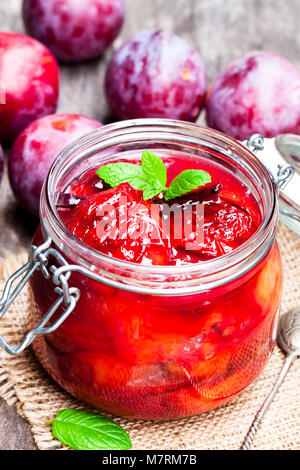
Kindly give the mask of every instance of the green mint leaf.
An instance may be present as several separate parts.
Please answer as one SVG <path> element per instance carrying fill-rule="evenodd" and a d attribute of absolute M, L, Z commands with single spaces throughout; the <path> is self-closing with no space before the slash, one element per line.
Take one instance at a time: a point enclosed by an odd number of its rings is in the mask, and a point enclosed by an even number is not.
<path fill-rule="evenodd" d="M 134 189 L 141 190 L 148 186 L 148 181 L 146 176 L 143 171 L 141 166 L 136 164 L 119 162 L 120 163 L 116 163 L 108 164 L 98 169 L 96 173 L 102 179 L 108 184 L 113 187 L 115 187 L 122 183 L 128 182 Z"/>
<path fill-rule="evenodd" d="M 157 188 L 153 188 L 153 187 L 149 185 L 149 186 L 144 189 L 143 192 L 143 198 L 144 200 L 148 200 L 154 198 L 154 197 L 162 192 L 162 190 Z"/>
<path fill-rule="evenodd" d="M 72 409 L 68 409 L 59 411 L 52 425 L 52 432 L 57 439 L 64 444 L 76 450 L 126 450 L 131 448 L 132 444 L 128 435 L 120 425 L 108 418 L 94 413 Z"/>
<path fill-rule="evenodd" d="M 210 174 L 205 171 L 201 170 L 197 170 L 189 169 L 190 170 L 185 170 L 173 179 L 165 194 L 165 199 L 166 201 L 180 196 L 189 192 L 199 187 L 211 182 L 211 178 Z"/>
<path fill-rule="evenodd" d="M 160 189 L 160 191 L 166 190 L 167 174 L 166 166 L 162 160 L 157 156 L 151 152 L 147 150 L 145 150 L 142 155 L 142 168 L 144 172 L 148 179 L 150 185 L 154 188 Z"/>

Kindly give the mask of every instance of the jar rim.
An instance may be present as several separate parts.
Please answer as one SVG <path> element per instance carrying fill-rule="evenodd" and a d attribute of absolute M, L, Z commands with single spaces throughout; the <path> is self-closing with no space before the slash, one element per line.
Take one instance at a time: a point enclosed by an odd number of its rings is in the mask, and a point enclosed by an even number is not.
<path fill-rule="evenodd" d="M 185 282 L 185 288 L 196 291 L 195 280 L 206 286 L 212 286 L 221 285 L 247 272 L 261 260 L 269 250 L 274 240 L 278 222 L 278 211 L 275 190 L 270 173 L 253 153 L 241 143 L 217 131 L 188 122 L 163 119 L 135 119 L 111 124 L 101 127 L 73 142 L 60 153 L 52 165 L 43 188 L 40 207 L 40 216 L 42 227 L 62 252 L 69 258 L 93 271 L 100 272 L 102 276 L 112 277 L 122 284 L 133 283 L 140 285 L 147 285 L 156 292 L 157 285 L 166 282 L 164 289 L 169 288 L 175 288 L 180 290 L 180 283 Z M 111 257 L 89 246 L 77 238 L 65 225 L 59 215 L 55 201 L 55 188 L 63 167 L 65 171 L 89 156 L 118 143 L 134 142 L 137 138 L 151 141 L 159 136 L 174 142 L 195 143 L 199 145 L 204 143 L 224 155 L 233 158 L 232 154 L 246 165 L 249 171 L 254 171 L 261 178 L 261 182 L 267 197 L 267 211 L 255 233 L 244 243 L 231 252 L 215 259 L 204 261 L 190 265 L 172 266 L 143 265 Z M 138 276 L 145 275 L 148 279 L 132 279 L 133 272 Z M 192 281 L 191 276 L 196 276 Z M 145 144 L 144 148 L 150 148 Z"/>

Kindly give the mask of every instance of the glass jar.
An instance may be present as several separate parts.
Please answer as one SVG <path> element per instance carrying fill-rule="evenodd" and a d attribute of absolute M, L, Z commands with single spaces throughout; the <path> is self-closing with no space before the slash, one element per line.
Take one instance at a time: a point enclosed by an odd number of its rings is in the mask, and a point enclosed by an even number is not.
<path fill-rule="evenodd" d="M 278 218 L 278 211 L 274 185 L 268 172 L 252 153 L 239 143 L 217 132 L 187 123 L 148 120 L 117 123 L 98 130 L 80 140 L 63 151 L 51 169 L 41 197 L 41 227 L 35 236 L 34 245 L 41 245 L 50 236 L 53 248 L 66 258 L 68 265 L 75 265 L 67 284 L 81 293 L 73 311 L 55 331 L 38 337 L 33 343 L 35 353 L 46 370 L 62 387 L 78 398 L 117 415 L 146 419 L 167 419 L 199 414 L 223 404 L 244 390 L 261 372 L 271 353 L 275 342 L 282 284 L 282 272 L 280 256 L 275 240 Z M 177 267 L 144 266 L 111 258 L 93 249 L 77 239 L 63 224 L 56 210 L 58 194 L 64 191 L 72 180 L 87 170 L 138 152 L 145 149 L 177 155 L 186 153 L 211 159 L 229 169 L 249 187 L 261 210 L 262 222 L 254 236 L 236 250 L 222 257 L 197 264 Z M 30 282 L 35 307 L 29 323 L 30 328 L 43 318 L 58 298 L 52 280 L 36 269 Z M 65 306 L 62 302 L 53 316 L 54 321 L 62 317 Z"/>
<path fill-rule="evenodd" d="M 164 120 L 137 120 L 122 122 L 103 127 L 67 147 L 53 164 L 42 192 L 40 213 L 41 225 L 36 234 L 30 261 L 31 270 L 32 313 L 29 319 L 29 328 L 33 328 L 21 350 L 39 333 L 33 343 L 33 349 L 47 372 L 69 393 L 99 408 L 121 416 L 144 419 L 170 419 L 199 414 L 223 404 L 243 391 L 262 371 L 274 347 L 282 286 L 282 269 L 280 255 L 275 239 L 278 222 L 278 204 L 275 184 L 270 174 L 251 151 L 238 142 L 210 129 L 183 122 Z M 139 153 L 145 149 L 176 155 L 188 154 L 212 160 L 232 172 L 248 186 L 261 211 L 261 224 L 253 236 L 237 249 L 219 258 L 195 264 L 180 266 L 145 266 L 112 258 L 93 249 L 76 238 L 63 223 L 57 211 L 58 197 L 74 179 L 87 170 Z"/>

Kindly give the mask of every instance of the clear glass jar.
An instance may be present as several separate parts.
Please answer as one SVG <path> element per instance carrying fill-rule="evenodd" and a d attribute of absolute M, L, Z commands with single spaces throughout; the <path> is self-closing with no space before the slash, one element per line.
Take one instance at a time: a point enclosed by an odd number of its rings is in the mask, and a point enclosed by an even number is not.
<path fill-rule="evenodd" d="M 269 173 L 254 155 L 241 144 L 215 131 L 192 124 L 165 120 L 138 120 L 121 122 L 101 128 L 76 142 L 62 152 L 51 169 L 41 197 L 41 225 L 34 239 L 35 246 L 44 242 L 46 234 L 52 238 L 52 247 L 59 251 L 69 263 L 84 268 L 72 271 L 68 283 L 80 290 L 80 297 L 73 311 L 58 329 L 49 334 L 37 337 L 33 343 L 35 353 L 46 370 L 62 387 L 78 398 L 117 415 L 145 419 L 168 419 L 198 414 L 219 406 L 236 396 L 258 376 L 267 362 L 275 343 L 282 285 L 282 269 L 280 255 L 275 239 L 278 222 L 278 210 L 275 186 Z M 216 259 L 186 266 L 145 266 L 118 260 L 93 249 L 76 238 L 62 222 L 56 209 L 58 194 L 66 189 L 72 180 L 86 170 L 135 154 L 145 149 L 177 155 L 186 154 L 211 159 L 228 169 L 248 185 L 261 210 L 262 221 L 257 231 L 248 241 L 232 252 Z M 33 327 L 45 314 L 57 298 L 52 281 L 37 270 L 30 281 L 35 307 L 28 327 Z M 64 310 L 61 305 L 53 317 L 55 321 Z"/>

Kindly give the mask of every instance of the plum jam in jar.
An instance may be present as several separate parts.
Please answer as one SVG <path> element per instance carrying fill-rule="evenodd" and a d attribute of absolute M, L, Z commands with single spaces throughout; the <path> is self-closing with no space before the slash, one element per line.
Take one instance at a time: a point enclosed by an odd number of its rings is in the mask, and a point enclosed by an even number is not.
<path fill-rule="evenodd" d="M 274 347 L 282 287 L 282 269 L 280 255 L 275 239 L 278 222 L 278 210 L 275 186 L 269 173 L 252 152 L 236 141 L 210 129 L 183 122 L 163 120 L 137 120 L 122 122 L 103 127 L 79 140 L 64 150 L 52 166 L 41 197 L 41 225 L 35 236 L 34 245 L 41 245 L 48 236 L 52 239 L 51 247 L 68 261 L 68 286 L 81 293 L 72 312 L 54 331 L 34 339 L 33 348 L 38 358 L 50 375 L 68 392 L 100 409 L 120 416 L 144 419 L 168 419 L 200 414 L 223 404 L 244 390 L 262 371 Z M 122 162 L 140 164 L 142 153 L 146 149 L 160 157 L 166 166 L 168 183 L 186 169 L 202 169 L 210 174 L 212 181 L 189 193 L 166 202 L 159 196 L 144 201 L 142 191 L 125 182 L 112 188 L 95 173 L 98 169 L 110 163 Z M 58 299 L 52 281 L 37 269 L 30 280 L 33 304 L 29 327 L 35 326 Z M 59 305 L 53 319 L 59 319 L 65 306 Z M 126 231 L 121 233 L 121 215 L 126 223 Z M 195 216 L 200 207 L 200 226 Z"/>

